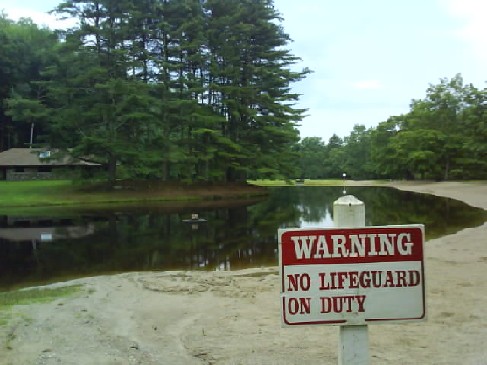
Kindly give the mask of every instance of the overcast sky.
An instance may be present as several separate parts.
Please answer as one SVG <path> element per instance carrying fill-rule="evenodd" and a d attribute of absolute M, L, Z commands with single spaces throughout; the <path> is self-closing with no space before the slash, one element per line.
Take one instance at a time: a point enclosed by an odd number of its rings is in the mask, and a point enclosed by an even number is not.
<path fill-rule="evenodd" d="M 320 136 L 326 143 L 333 134 L 343 137 L 348 135 L 355 124 L 363 124 L 367 127 L 375 127 L 390 116 L 408 113 L 411 99 L 423 98 L 429 84 L 437 84 L 442 77 L 451 78 L 460 72 L 466 83 L 472 83 L 478 88 L 485 88 L 487 65 L 487 1 L 481 0 L 274 0 L 275 6 L 282 16 L 284 29 L 294 41 L 289 46 L 294 55 L 303 58 L 299 68 L 308 67 L 315 72 L 294 86 L 294 90 L 302 95 L 298 107 L 309 109 L 299 128 L 302 137 Z M 38 24 L 52 25 L 52 19 L 45 13 L 62 1 L 56 0 L 0 0 L 0 10 L 4 9 L 10 18 L 30 17 Z"/>

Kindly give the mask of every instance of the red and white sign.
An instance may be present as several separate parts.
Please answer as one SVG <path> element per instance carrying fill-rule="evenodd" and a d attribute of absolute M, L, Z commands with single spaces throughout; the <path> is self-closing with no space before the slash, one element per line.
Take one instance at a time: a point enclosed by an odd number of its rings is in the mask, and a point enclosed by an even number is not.
<path fill-rule="evenodd" d="M 314 324 L 359 325 L 381 322 L 423 320 L 426 316 L 423 249 L 424 243 L 424 225 L 419 225 L 377 227 L 316 229 L 312 228 L 279 230 L 279 256 L 283 325 L 307 325 Z"/>

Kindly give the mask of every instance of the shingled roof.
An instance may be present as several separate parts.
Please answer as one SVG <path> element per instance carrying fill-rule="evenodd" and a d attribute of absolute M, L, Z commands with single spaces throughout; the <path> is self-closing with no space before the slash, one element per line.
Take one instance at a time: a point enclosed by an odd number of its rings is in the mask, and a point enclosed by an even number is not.
<path fill-rule="evenodd" d="M 54 150 L 35 148 L 12 148 L 8 150 L 0 153 L 0 167 L 19 166 L 43 166 L 47 165 L 54 166 L 71 166 L 75 165 L 80 166 L 99 166 L 99 164 L 80 159 L 76 159 L 66 154 L 61 154 L 57 155 L 58 151 Z"/>

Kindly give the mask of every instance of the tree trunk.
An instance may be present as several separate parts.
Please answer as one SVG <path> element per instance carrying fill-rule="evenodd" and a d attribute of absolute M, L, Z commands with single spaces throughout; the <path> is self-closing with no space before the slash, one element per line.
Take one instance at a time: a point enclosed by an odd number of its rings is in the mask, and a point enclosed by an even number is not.
<path fill-rule="evenodd" d="M 109 183 L 113 186 L 116 182 L 116 178 L 117 178 L 116 174 L 117 164 L 117 159 L 115 155 L 109 153 L 107 170 L 108 174 L 108 179 Z"/>
<path fill-rule="evenodd" d="M 449 170 L 450 160 L 451 159 L 447 158 L 445 166 L 444 175 L 444 181 L 448 181 L 449 175 Z"/>

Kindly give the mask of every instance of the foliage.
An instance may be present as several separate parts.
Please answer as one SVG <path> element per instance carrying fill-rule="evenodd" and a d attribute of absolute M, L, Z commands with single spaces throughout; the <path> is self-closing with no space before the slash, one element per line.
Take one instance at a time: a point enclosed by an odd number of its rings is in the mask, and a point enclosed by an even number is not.
<path fill-rule="evenodd" d="M 300 60 L 286 49 L 290 39 L 280 25 L 281 19 L 271 0 L 122 0 L 66 0 L 56 8 L 57 14 L 77 18 L 80 25 L 61 33 L 39 28 L 27 18 L 15 23 L 2 14 L 0 18 L 0 151 L 13 147 L 41 144 L 68 150 L 76 157 L 85 157 L 106 166 L 106 178 L 114 184 L 117 179 L 155 179 L 184 182 L 224 182 L 251 179 L 341 179 L 343 174 L 352 179 L 487 179 L 487 90 L 464 84 L 461 74 L 428 86 L 424 99 L 412 100 L 408 114 L 390 117 L 372 129 L 358 123 L 344 139 L 335 135 L 326 143 L 316 136 L 299 140 L 297 127 L 305 111 L 294 106 L 300 96 L 291 92 L 291 85 L 311 73 L 307 68 L 296 72 L 295 65 Z"/>
<path fill-rule="evenodd" d="M 55 214 L 57 209 L 64 210 L 77 206 L 100 209 L 112 206 L 156 205 L 166 201 L 178 201 L 182 202 L 218 199 L 234 199 L 246 197 L 253 197 L 265 195 L 266 191 L 257 187 L 241 183 L 229 184 L 225 186 L 213 183 L 205 183 L 189 185 L 141 180 L 135 180 L 120 182 L 114 188 L 106 182 L 97 182 L 77 184 L 67 180 L 38 180 L 34 181 L 0 181 L 0 214 L 11 214 L 26 208 L 49 209 L 51 214 Z"/>
<path fill-rule="evenodd" d="M 301 176 L 310 179 L 319 179 L 324 177 L 324 171 L 326 155 L 326 152 L 324 144 L 320 138 L 316 137 L 306 137 L 299 143 L 300 162 Z"/>
<path fill-rule="evenodd" d="M 184 181 L 243 181 L 247 178 L 287 178 L 296 175 L 297 155 L 294 147 L 299 139 L 296 126 L 305 111 L 293 106 L 299 96 L 290 92 L 290 85 L 306 76 L 310 70 L 295 71 L 292 66 L 300 60 L 286 49 L 289 39 L 279 24 L 281 19 L 271 0 L 148 0 L 98 1 L 68 0 L 57 5 L 56 14 L 78 18 L 79 25 L 64 32 L 58 32 L 59 41 L 51 43 L 26 61 L 36 64 L 36 73 L 28 75 L 23 79 L 8 79 L 9 88 L 1 95 L 5 109 L 0 115 L 7 123 L 18 122 L 13 127 L 18 137 L 14 142 L 8 138 L 7 148 L 42 142 L 54 147 L 69 149 L 74 156 L 87 156 L 107 167 L 107 177 L 113 184 L 117 178 L 143 178 Z M 0 37 L 13 38 L 14 30 L 27 28 L 38 38 L 57 35 L 32 24 L 16 24 L 4 18 L 5 27 L 0 28 Z M 46 133 L 46 140 L 19 133 L 22 123 Z M 0 76 L 9 72 L 0 62 Z M 21 43 L 35 50 L 33 45 L 22 39 Z"/>
<path fill-rule="evenodd" d="M 47 112 L 45 104 L 45 88 L 38 82 L 42 80 L 42 70 L 53 61 L 53 50 L 58 41 L 56 35 L 48 29 L 40 29 L 29 19 L 22 19 L 16 23 L 8 19 L 5 14 L 1 13 L 0 18 L 0 151 L 13 147 L 24 147 L 33 141 L 38 142 L 47 136 L 49 128 L 46 124 Z"/>
<path fill-rule="evenodd" d="M 367 129 L 362 125 L 356 125 L 348 137 L 344 137 L 342 145 L 335 135 L 326 146 L 318 139 L 313 139 L 314 146 L 321 146 L 313 149 L 309 145 L 309 140 L 305 139 L 300 143 L 301 164 L 307 166 L 302 177 L 306 178 L 320 175 L 326 178 L 336 178 L 343 172 L 355 179 L 432 179 L 437 180 L 460 179 L 487 179 L 487 125 L 486 121 L 487 89 L 479 90 L 472 85 L 464 85 L 462 77 L 458 75 L 451 79 L 441 79 L 439 84 L 429 86 L 424 99 L 412 101 L 409 113 L 391 117 L 374 128 Z M 316 160 L 311 168 L 310 154 L 321 160 L 324 153 L 326 166 Z M 334 169 L 327 168 L 334 165 Z"/>

